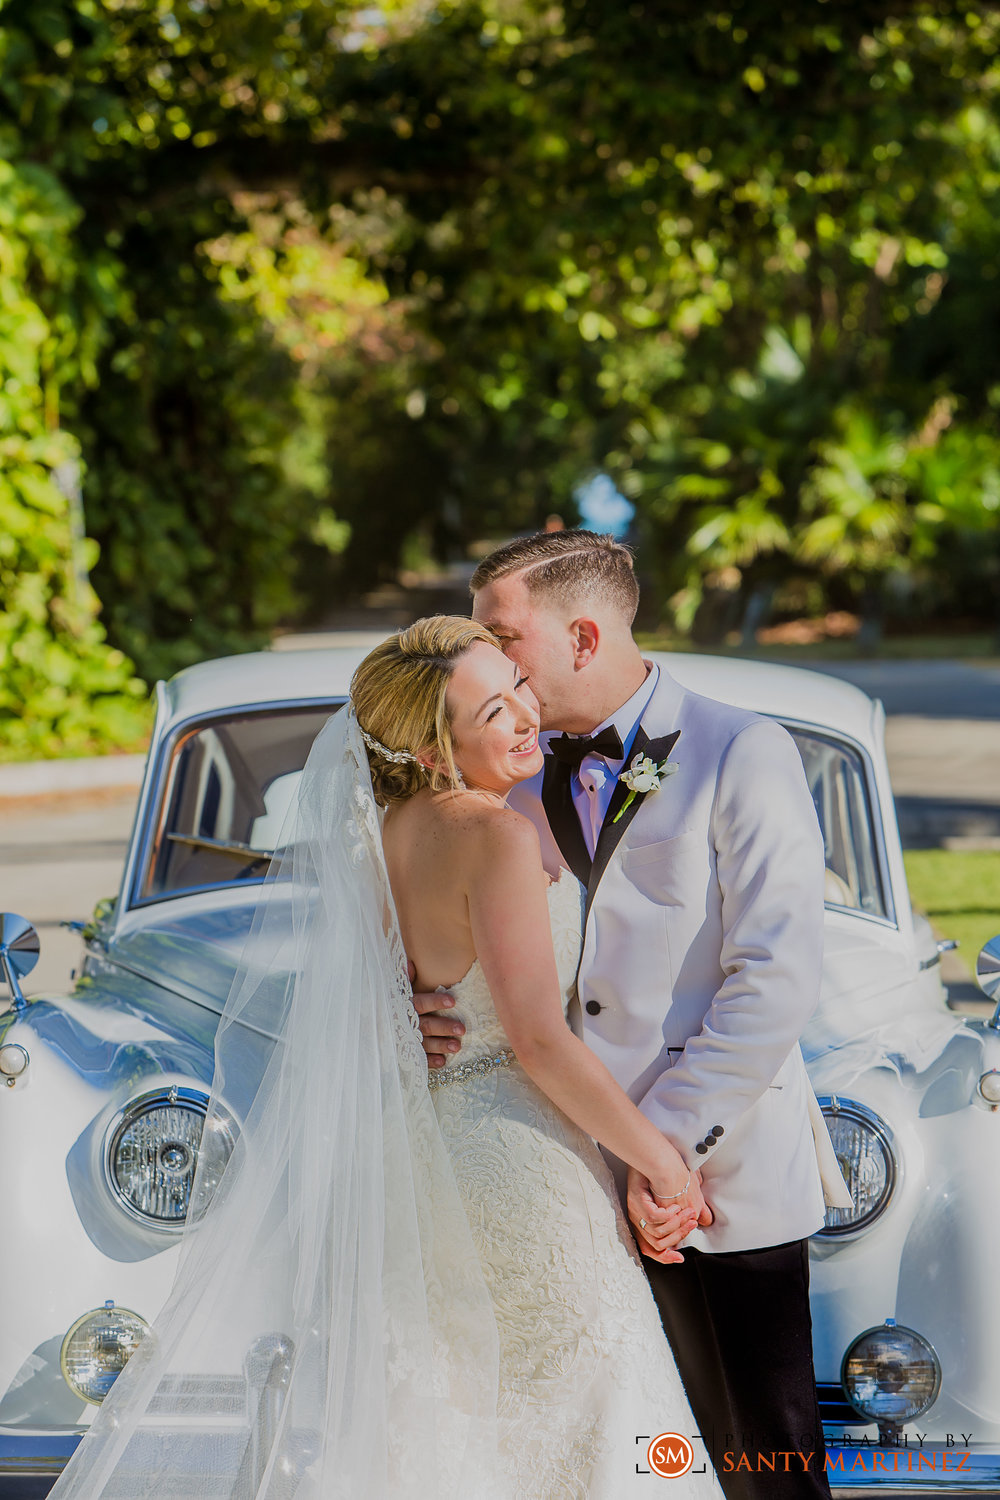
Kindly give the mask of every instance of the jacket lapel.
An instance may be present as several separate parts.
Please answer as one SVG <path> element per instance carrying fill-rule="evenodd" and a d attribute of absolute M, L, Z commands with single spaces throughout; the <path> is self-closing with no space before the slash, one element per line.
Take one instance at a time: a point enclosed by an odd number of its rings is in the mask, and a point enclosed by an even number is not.
<path fill-rule="evenodd" d="M 552 832 L 560 851 L 577 879 L 586 887 L 591 879 L 591 860 L 572 797 L 571 783 L 572 769 L 552 755 L 545 756 L 541 797 L 544 809 Z"/>
<path fill-rule="evenodd" d="M 615 818 L 624 806 L 630 791 L 623 781 L 619 779 L 602 825 L 587 886 L 587 911 L 588 915 L 600 881 L 614 851 L 648 793 L 638 793 L 615 823 Z M 628 756 L 628 765 L 639 754 L 647 755 L 657 765 L 669 756 L 680 735 L 680 729 L 661 737 L 649 739 L 640 723 Z"/>

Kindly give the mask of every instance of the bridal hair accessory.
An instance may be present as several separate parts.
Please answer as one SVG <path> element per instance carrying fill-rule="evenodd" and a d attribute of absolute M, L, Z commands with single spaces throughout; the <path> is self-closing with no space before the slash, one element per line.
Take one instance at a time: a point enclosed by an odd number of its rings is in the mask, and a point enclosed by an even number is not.
<path fill-rule="evenodd" d="M 413 763 L 420 764 L 416 756 L 409 751 L 393 751 L 359 726 L 361 736 L 365 743 L 370 749 L 389 761 L 399 764 Z"/>
<path fill-rule="evenodd" d="M 640 753 L 634 757 L 629 768 L 621 773 L 618 778 L 629 790 L 629 795 L 611 822 L 617 823 L 638 795 L 643 795 L 659 790 L 663 779 L 675 773 L 679 768 L 678 763 L 665 758 L 658 766 L 647 756 Z"/>
<path fill-rule="evenodd" d="M 396 764 L 414 764 L 425 770 L 427 769 L 416 755 L 408 751 L 395 751 L 390 749 L 377 739 L 362 728 L 359 722 L 358 727 L 362 738 L 368 748 L 385 759 Z M 459 786 L 464 787 L 465 781 L 461 771 L 456 766 L 455 773 Z"/>

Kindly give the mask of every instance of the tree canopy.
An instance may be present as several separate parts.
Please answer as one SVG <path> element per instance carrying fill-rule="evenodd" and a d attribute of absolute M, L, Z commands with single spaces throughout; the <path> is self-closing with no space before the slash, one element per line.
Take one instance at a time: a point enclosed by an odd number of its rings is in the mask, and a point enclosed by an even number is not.
<path fill-rule="evenodd" d="M 740 0 L 721 6 L 586 0 L 397 0 L 380 8 L 318 0 L 7 0 L 0 8 L 0 354 L 2 742 L 9 753 L 127 739 L 142 677 L 262 639 L 276 623 L 319 614 L 336 594 L 390 574 L 415 541 L 439 557 L 573 509 L 573 492 L 586 475 L 606 471 L 636 506 L 639 558 L 656 616 L 711 634 L 713 599 L 730 623 L 762 595 L 788 603 L 961 612 L 997 593 L 1000 572 L 997 313 L 999 309 L 998 9 L 936 0 L 820 0 L 809 6 Z M 82 506 L 74 501 L 73 460 L 82 466 Z"/>

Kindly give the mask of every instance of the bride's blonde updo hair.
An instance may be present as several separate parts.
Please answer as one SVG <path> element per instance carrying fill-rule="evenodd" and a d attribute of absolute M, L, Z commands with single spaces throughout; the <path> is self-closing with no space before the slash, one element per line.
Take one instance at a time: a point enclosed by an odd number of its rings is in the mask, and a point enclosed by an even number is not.
<path fill-rule="evenodd" d="M 434 790 L 457 789 L 462 785 L 455 761 L 445 694 L 457 660 L 478 641 L 497 646 L 496 638 L 485 628 L 464 617 L 441 615 L 422 619 L 377 646 L 358 666 L 351 683 L 351 700 L 366 743 L 375 796 L 380 806 L 408 799 L 426 785 Z M 415 756 L 426 750 L 437 751 L 439 762 L 432 770 L 420 765 Z M 388 759 L 384 750 L 406 759 Z"/>

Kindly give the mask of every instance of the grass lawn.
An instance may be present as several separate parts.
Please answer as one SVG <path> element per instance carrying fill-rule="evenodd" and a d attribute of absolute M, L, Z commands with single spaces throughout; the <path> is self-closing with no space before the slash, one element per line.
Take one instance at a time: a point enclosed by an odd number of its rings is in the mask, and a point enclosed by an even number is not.
<path fill-rule="evenodd" d="M 960 957 L 973 974 L 977 956 L 985 941 L 1000 934 L 1000 851 L 956 851 L 931 849 L 905 851 L 904 858 L 911 898 L 915 906 L 925 913 L 942 936 L 958 940 Z"/>

